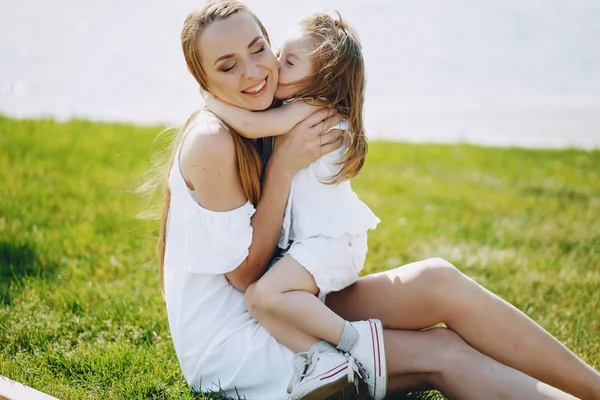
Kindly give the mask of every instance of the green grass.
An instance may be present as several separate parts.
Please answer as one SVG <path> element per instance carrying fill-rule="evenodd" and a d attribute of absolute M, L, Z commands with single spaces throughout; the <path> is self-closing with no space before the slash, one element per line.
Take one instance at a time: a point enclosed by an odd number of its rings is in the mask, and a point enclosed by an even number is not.
<path fill-rule="evenodd" d="M 111 399 L 138 398 L 206 398 L 193 395 L 182 379 L 169 334 L 165 310 L 159 292 L 154 250 L 157 222 L 136 217 L 147 206 L 132 193 L 150 164 L 154 138 L 162 128 L 80 121 L 57 123 L 50 120 L 17 120 L 0 117 L 0 374 L 64 399 L 94 398 Z M 378 229 L 370 234 L 370 252 L 365 272 L 377 271 L 427 257 L 440 256 L 450 260 L 470 276 L 519 307 L 596 368 L 600 365 L 600 151 L 562 150 L 558 151 L 486 148 L 463 145 L 420 145 L 400 143 L 372 142 L 365 170 L 352 186 L 383 220 Z"/>

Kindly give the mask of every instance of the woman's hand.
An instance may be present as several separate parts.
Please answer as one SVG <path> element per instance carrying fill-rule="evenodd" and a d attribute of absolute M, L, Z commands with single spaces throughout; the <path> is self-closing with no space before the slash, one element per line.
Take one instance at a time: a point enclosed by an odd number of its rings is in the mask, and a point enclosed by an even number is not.
<path fill-rule="evenodd" d="M 339 122 L 345 117 L 331 109 L 323 109 L 316 112 L 296 125 L 290 132 L 275 138 L 275 143 L 274 150 L 270 164 L 276 165 L 277 170 L 281 170 L 289 173 L 291 177 L 299 170 L 318 160 L 322 156 L 331 152 L 337 149 L 342 145 L 344 131 L 338 130 L 326 131 Z"/>

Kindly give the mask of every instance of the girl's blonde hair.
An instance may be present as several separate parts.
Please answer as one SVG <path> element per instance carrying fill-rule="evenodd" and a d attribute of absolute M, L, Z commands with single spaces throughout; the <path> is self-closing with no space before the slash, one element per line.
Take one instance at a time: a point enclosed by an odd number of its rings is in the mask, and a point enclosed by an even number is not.
<path fill-rule="evenodd" d="M 208 84 L 206 74 L 202 66 L 198 43 L 198 38 L 205 28 L 215 21 L 226 19 L 237 13 L 244 12 L 249 14 L 255 19 L 269 45 L 270 41 L 267 31 L 256 15 L 251 12 L 246 5 L 235 0 L 208 0 L 203 7 L 190 13 L 185 20 L 181 35 L 181 43 L 188 69 L 203 90 L 208 90 Z M 252 140 L 244 138 L 228 126 L 234 140 L 237 163 L 237 167 L 244 193 L 252 204 L 256 205 L 260 197 L 260 176 L 262 168 L 261 160 L 255 144 Z M 158 255 L 161 286 L 164 291 L 164 265 L 167 224 L 171 198 L 171 193 L 165 178 L 164 197 L 158 243 Z M 192 114 L 183 127 L 177 134 L 173 142 L 168 163 L 164 168 L 168 171 L 172 166 L 176 152 L 182 142 L 184 133 L 191 122 L 196 116 L 200 110 Z"/>
<path fill-rule="evenodd" d="M 348 118 L 351 143 L 342 162 L 343 165 L 339 173 L 332 178 L 331 183 L 335 183 L 355 177 L 360 171 L 364 164 L 368 148 L 363 121 L 363 110 L 365 90 L 365 70 L 362 52 L 362 47 L 356 31 L 343 21 L 340 13 L 334 10 L 335 16 L 328 12 L 321 12 L 313 14 L 302 19 L 298 25 L 315 41 L 315 47 L 310 54 L 313 66 L 313 73 L 301 82 L 294 82 L 290 85 L 301 83 L 306 87 L 294 96 L 300 98 L 312 98 L 330 105 Z"/>

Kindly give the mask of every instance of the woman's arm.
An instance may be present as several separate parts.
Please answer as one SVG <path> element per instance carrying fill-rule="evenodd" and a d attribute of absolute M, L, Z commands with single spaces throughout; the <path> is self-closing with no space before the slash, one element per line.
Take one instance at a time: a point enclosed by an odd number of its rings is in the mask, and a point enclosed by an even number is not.
<path fill-rule="evenodd" d="M 220 100 L 211 95 L 205 95 L 206 105 L 208 109 L 217 115 L 237 131 L 243 136 L 249 138 L 257 138 L 282 135 L 290 131 L 297 124 L 312 114 L 319 109 L 323 107 L 322 105 L 312 104 L 300 100 L 275 108 L 263 111 L 251 111 L 231 105 Z"/>
<path fill-rule="evenodd" d="M 341 120 L 341 116 L 323 110 L 314 114 L 300 123 L 289 133 L 278 138 L 266 171 L 261 197 L 251 221 L 253 229 L 253 237 L 247 258 L 232 271 L 226 274 L 229 281 L 236 289 L 243 291 L 263 274 L 275 248 L 279 235 L 292 178 L 296 171 L 317 160 L 321 154 L 326 154 L 340 147 L 342 131 L 331 131 L 323 135 L 322 142 L 327 144 L 321 145 L 321 132 Z M 237 169 L 234 143 L 230 133 L 220 126 L 210 125 L 203 131 L 191 132 L 183 144 L 180 159 L 181 171 L 189 187 L 196 190 L 199 204 L 203 207 L 215 211 L 228 211 L 239 207 L 247 201 L 242 189 Z"/>
<path fill-rule="evenodd" d="M 202 207 L 215 211 L 228 211 L 239 207 L 247 202 L 239 179 L 234 143 L 230 133 L 220 126 L 212 126 L 213 133 L 198 132 L 187 138 L 182 147 L 180 162 L 182 173 L 190 187 L 196 190 L 198 201 Z M 275 247 L 281 227 L 283 215 L 291 182 L 291 175 L 283 168 L 277 169 L 272 166 L 267 169 L 261 200 L 252 219 L 253 235 L 247 258 L 231 272 L 226 275 L 232 285 L 240 291 L 244 291 L 248 285 L 259 278 L 264 272 Z"/>

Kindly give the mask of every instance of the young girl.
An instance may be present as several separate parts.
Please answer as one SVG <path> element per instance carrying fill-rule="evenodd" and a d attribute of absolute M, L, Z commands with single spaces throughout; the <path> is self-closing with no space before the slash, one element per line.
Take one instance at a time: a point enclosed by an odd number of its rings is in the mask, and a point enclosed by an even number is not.
<path fill-rule="evenodd" d="M 207 99 L 207 107 L 242 135 L 251 138 L 281 135 L 290 130 L 300 121 L 315 111 L 315 107 L 331 106 L 348 119 L 334 127 L 346 131 L 343 147 L 295 174 L 288 199 L 279 246 L 285 254 L 264 276 L 246 291 L 245 302 L 250 313 L 267 328 L 275 338 L 292 349 L 306 336 L 312 345 L 308 351 L 300 354 L 302 362 L 288 389 L 292 399 L 322 399 L 352 383 L 355 370 L 366 381 L 371 398 L 382 399 L 386 392 L 386 370 L 381 323 L 377 320 L 349 322 L 336 315 L 320 301 L 331 291 L 338 291 L 354 283 L 363 267 L 367 252 L 367 230 L 375 228 L 380 221 L 352 190 L 349 180 L 356 176 L 363 166 L 367 150 L 363 121 L 365 74 L 360 42 L 354 30 L 344 23 L 338 12 L 336 18 L 326 13 L 317 13 L 301 20 L 281 47 L 279 57 L 279 82 L 276 98 L 287 99 L 281 107 L 260 112 L 253 112 L 232 106 L 211 97 Z M 263 81 L 255 89 L 260 92 Z"/>

